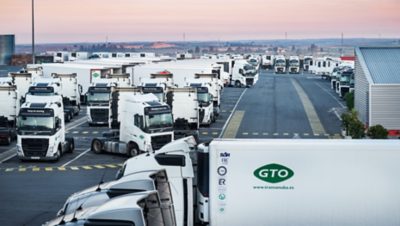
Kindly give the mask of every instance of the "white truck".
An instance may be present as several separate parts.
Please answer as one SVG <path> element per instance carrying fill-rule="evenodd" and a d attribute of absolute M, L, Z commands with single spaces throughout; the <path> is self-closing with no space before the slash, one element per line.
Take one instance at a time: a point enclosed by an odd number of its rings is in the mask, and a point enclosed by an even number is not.
<path fill-rule="evenodd" d="M 173 210 L 173 203 L 170 184 L 167 176 L 165 170 L 152 170 L 150 171 L 146 171 L 135 173 L 115 181 L 107 182 L 100 181 L 98 185 L 85 189 L 70 196 L 66 201 L 62 208 L 58 211 L 57 216 L 58 220 L 53 220 L 56 222 L 60 222 L 61 217 L 64 221 L 69 221 L 68 217 L 76 211 L 80 206 L 80 210 L 94 208 L 107 202 L 117 197 L 125 196 L 128 194 L 132 194 L 147 191 L 157 191 L 160 198 L 161 204 L 169 213 L 165 215 L 166 219 L 171 225 L 175 225 L 175 214 Z"/>
<path fill-rule="evenodd" d="M 97 206 L 85 208 L 88 203 L 83 203 L 79 206 L 70 214 L 60 216 L 44 224 L 44 226 L 58 226 L 62 225 L 75 226 L 125 226 L 174 226 L 176 225 L 173 218 L 173 209 L 171 205 L 165 205 L 166 201 L 161 199 L 158 192 L 156 190 L 127 194 L 111 199 L 106 202 L 101 202 L 107 197 L 107 193 L 96 198 L 101 200 L 88 200 L 90 201 L 99 203 Z"/>
<path fill-rule="evenodd" d="M 272 69 L 274 60 L 274 56 L 272 55 L 263 55 L 262 58 L 261 63 L 261 67 L 264 69 Z"/>
<path fill-rule="evenodd" d="M 280 74 L 279 73 L 285 74 L 286 72 L 286 60 L 285 56 L 281 55 L 277 55 L 279 56 L 276 56 L 274 66 L 274 70 L 276 74 Z"/>
<path fill-rule="evenodd" d="M 197 92 L 197 97 L 199 116 L 199 121 L 200 125 L 209 126 L 214 122 L 216 121 L 216 115 L 214 114 L 213 97 L 211 93 L 210 92 L 210 88 L 209 84 L 205 83 L 206 84 L 200 83 L 189 83 L 189 87 L 191 87 L 196 88 Z"/>
<path fill-rule="evenodd" d="M 95 125 L 108 125 L 109 123 L 110 110 L 111 90 L 112 87 L 130 87 L 130 80 L 126 74 L 121 76 L 117 75 L 108 75 L 108 79 L 96 79 L 94 83 L 89 87 L 86 95 L 87 113 L 87 121 L 90 126 Z"/>
<path fill-rule="evenodd" d="M 350 92 L 353 87 L 354 90 L 354 73 L 353 69 L 348 69 L 343 71 L 339 74 L 339 76 L 338 81 L 336 85 L 336 92 L 339 96 L 340 97 L 344 98 L 346 94 Z"/>
<path fill-rule="evenodd" d="M 217 139 L 208 144 L 198 145 L 196 165 L 192 167 L 192 153 L 197 149 L 193 138 L 185 138 L 170 143 L 158 151 L 137 156 L 126 161 L 118 175 L 122 178 L 138 172 L 149 170 L 165 169 L 171 185 L 177 226 L 194 225 L 193 218 L 199 219 L 202 224 L 214 226 L 273 225 L 349 225 L 356 226 L 375 225 L 396 226 L 400 217 L 400 206 L 398 206 L 400 182 L 397 178 L 397 172 L 399 168 L 400 153 L 398 149 L 400 142 L 396 140 L 331 140 L 272 139 L 258 140 Z M 197 188 L 193 189 L 195 170 L 197 175 Z M 197 208 L 193 207 L 193 196 L 197 197 Z M 161 161 L 160 158 L 167 159 L 167 155 L 170 161 Z"/>
<path fill-rule="evenodd" d="M 197 84 L 204 87 L 207 87 L 212 97 L 213 107 L 214 116 L 217 117 L 220 113 L 221 98 L 221 94 L 223 87 L 224 86 L 220 84 L 216 74 L 195 74 L 195 79 L 188 80 L 189 86 L 191 86 L 191 84 Z"/>
<path fill-rule="evenodd" d="M 313 56 L 304 56 L 303 61 L 303 70 L 305 71 L 309 71 L 311 65 L 312 67 L 313 63 Z"/>
<path fill-rule="evenodd" d="M 173 120 L 170 107 L 166 104 L 158 101 L 157 97 L 152 94 L 145 94 L 143 95 L 134 94 L 130 95 L 126 95 L 121 104 L 122 108 L 120 114 L 120 131 L 110 131 L 111 136 L 105 136 L 93 139 L 91 149 L 96 153 L 107 152 L 127 154 L 129 156 L 134 156 L 140 153 L 153 150 L 157 150 L 174 139 L 173 128 Z"/>
<path fill-rule="evenodd" d="M 141 82 L 140 86 L 144 94 L 149 93 L 151 93 L 158 97 L 159 101 L 162 102 L 166 102 L 166 97 L 167 89 L 176 87 L 176 86 L 173 81 L 173 74 L 166 70 L 156 73 L 150 75 L 150 78 L 145 78 L 141 79 L 142 84 Z"/>
<path fill-rule="evenodd" d="M 56 78 L 45 78 L 41 77 L 43 78 L 38 78 L 34 80 L 29 88 L 25 98 L 29 95 L 34 96 L 43 96 L 41 97 L 45 98 L 48 96 L 60 96 L 62 103 L 63 101 L 64 117 L 66 122 L 67 122 L 71 121 L 73 117 L 79 114 L 80 108 L 76 105 L 71 105 L 69 101 L 68 103 L 68 98 L 64 98 L 63 93 L 61 92 L 68 90 L 62 88 L 62 81 L 60 77 Z M 66 88 L 74 88 L 72 87 L 67 87 L 66 85 Z"/>
<path fill-rule="evenodd" d="M 249 87 L 255 84 L 258 78 L 258 74 L 255 67 L 250 64 L 245 60 L 236 60 L 233 69 L 231 81 L 235 87 L 240 87 L 245 86 Z"/>
<path fill-rule="evenodd" d="M 300 73 L 300 58 L 297 56 L 291 56 L 290 55 L 289 60 L 288 72 L 292 74 L 296 74 Z"/>
<path fill-rule="evenodd" d="M 174 121 L 174 137 L 177 138 L 185 137 L 189 135 L 193 135 L 194 137 L 198 138 L 198 131 L 200 123 L 199 118 L 200 120 L 199 113 L 200 113 L 197 92 L 197 88 L 189 87 L 183 88 L 168 88 L 166 97 L 166 103 L 171 107 Z"/>
<path fill-rule="evenodd" d="M 65 125 L 62 100 L 60 96 L 49 96 L 45 97 L 41 96 L 35 96 L 27 95 L 26 102 L 21 106 L 17 120 L 17 157 L 22 160 L 57 160 L 66 152 L 73 152 L 74 148 L 74 142 L 73 138 L 65 138 Z"/>
<path fill-rule="evenodd" d="M 7 78 L 0 78 L 0 103 L 2 103 L 0 115 L 0 142 L 4 143 L 8 145 L 14 140 L 16 139 L 16 118 L 19 110 L 20 102 L 18 92 L 16 86 L 12 82 L 11 78 L 5 77 Z"/>

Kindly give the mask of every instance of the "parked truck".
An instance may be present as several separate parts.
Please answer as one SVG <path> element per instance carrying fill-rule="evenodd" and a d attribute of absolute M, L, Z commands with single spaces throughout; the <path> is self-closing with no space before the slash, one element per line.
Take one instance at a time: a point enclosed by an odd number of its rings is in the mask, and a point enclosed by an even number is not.
<path fill-rule="evenodd" d="M 258 74 L 255 67 L 250 64 L 245 60 L 236 60 L 233 69 L 231 81 L 235 87 L 240 87 L 244 86 L 249 87 L 255 84 L 258 78 Z"/>
<path fill-rule="evenodd" d="M 337 82 L 337 87 L 336 91 L 339 96 L 343 98 L 349 92 L 351 88 L 354 88 L 354 73 L 353 69 L 343 70 L 339 75 L 339 82 Z"/>
<path fill-rule="evenodd" d="M 45 97 L 41 96 L 35 96 L 27 95 L 26 102 L 21 106 L 17 120 L 17 157 L 22 160 L 58 160 L 62 154 L 68 152 L 72 153 L 74 149 L 74 139 L 65 137 L 65 125 L 62 100 L 60 96 L 49 96 Z"/>
<path fill-rule="evenodd" d="M 217 117 L 220 113 L 221 98 L 221 94 L 223 87 L 223 86 L 219 81 L 216 74 L 195 74 L 195 79 L 188 80 L 189 85 L 190 84 L 197 84 L 198 86 L 207 87 L 209 91 L 209 92 L 212 96 L 213 110 L 214 116 Z"/>
<path fill-rule="evenodd" d="M 64 107 L 67 107 L 73 109 L 74 115 L 78 115 L 80 111 L 81 107 L 81 105 L 80 96 L 81 96 L 83 91 L 82 87 L 78 82 L 77 75 L 76 73 L 70 74 L 58 74 L 56 73 L 51 75 L 55 79 L 59 79 L 61 83 L 61 87 L 60 94 L 62 94 Z"/>
<path fill-rule="evenodd" d="M 192 167 L 193 162 L 191 156 L 196 147 L 193 139 L 185 138 L 170 143 L 158 151 L 137 156 L 126 161 L 118 175 L 122 178 L 136 172 L 147 170 L 165 169 L 171 185 L 176 217 L 178 226 L 187 225 L 194 225 L 193 219 L 199 219 L 200 223 L 212 226 L 277 225 L 308 225 L 312 226 L 323 225 L 396 225 L 400 216 L 400 206 L 396 203 L 400 198 L 400 184 L 396 173 L 399 168 L 400 153 L 398 149 L 400 142 L 395 140 L 324 140 L 268 139 L 262 140 L 216 139 L 207 144 L 202 144 L 197 147 L 196 165 Z M 193 190 L 194 170 L 196 173 L 197 187 Z M 197 206 L 193 207 L 193 196 L 197 196 Z M 167 156 L 171 161 L 160 161 Z M 246 203 L 250 205 L 246 208 L 242 207 Z M 376 211 L 377 206 L 384 211 Z"/>
<path fill-rule="evenodd" d="M 312 67 L 313 63 L 313 56 L 304 56 L 303 61 L 303 70 L 305 71 L 309 71 L 311 65 Z"/>
<path fill-rule="evenodd" d="M 0 103 L 2 103 L 0 114 L 0 142 L 9 145 L 12 141 L 16 139 L 16 119 L 20 106 L 20 102 L 18 92 L 16 86 L 12 82 L 11 78 L 0 78 Z"/>
<path fill-rule="evenodd" d="M 200 125 L 209 126 L 214 122 L 216 121 L 216 116 L 214 112 L 213 100 L 213 96 L 210 91 L 210 85 L 206 83 L 189 83 L 189 87 L 191 87 L 196 88 L 197 92 L 197 97 L 199 116 L 199 121 Z"/>
<path fill-rule="evenodd" d="M 286 72 L 286 60 L 285 56 L 281 55 L 277 55 L 279 56 L 276 56 L 275 60 L 274 69 L 275 73 L 278 74 L 280 73 L 285 74 Z"/>
<path fill-rule="evenodd" d="M 174 139 L 173 128 L 173 120 L 170 107 L 166 104 L 158 101 L 157 97 L 152 94 L 145 94 L 143 95 L 134 94 L 130 95 L 126 95 L 121 102 L 122 109 L 120 109 L 120 127 L 119 131 L 110 131 L 111 136 L 105 136 L 97 138 L 92 141 L 91 149 L 96 153 L 107 152 L 127 154 L 129 156 L 135 156 L 146 151 L 157 150 Z"/>
<path fill-rule="evenodd" d="M 10 73 L 9 76 L 12 80 L 12 84 L 16 86 L 18 93 L 18 98 L 21 105 L 24 101 L 25 103 L 25 96 L 28 91 L 34 77 L 33 76 L 31 73 L 27 73 L 23 72 L 24 73 Z"/>
<path fill-rule="evenodd" d="M 289 73 L 296 74 L 300 73 L 300 58 L 297 56 L 290 56 L 289 59 L 289 64 L 288 69 Z"/>
<path fill-rule="evenodd" d="M 165 204 L 165 200 L 161 200 L 158 191 L 155 190 L 151 191 L 145 191 L 116 197 L 106 202 L 97 201 L 99 203 L 97 206 L 89 208 L 85 208 L 85 203 L 80 206 L 76 207 L 75 211 L 68 215 L 63 215 L 44 224 L 46 226 L 58 226 L 62 225 L 75 226 L 91 225 L 124 226 L 174 226 L 176 225 L 171 216 L 173 216 L 173 211 L 172 206 Z M 104 193 L 103 197 L 98 197 L 101 201 L 108 195 Z"/>

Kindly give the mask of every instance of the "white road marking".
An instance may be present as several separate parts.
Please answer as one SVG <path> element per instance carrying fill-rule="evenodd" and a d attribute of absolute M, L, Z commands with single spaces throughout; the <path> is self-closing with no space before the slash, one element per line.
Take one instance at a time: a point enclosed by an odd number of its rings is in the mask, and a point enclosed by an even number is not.
<path fill-rule="evenodd" d="M 232 110 L 232 111 L 224 125 L 221 132 L 219 136 L 219 138 L 221 138 L 225 132 L 226 128 L 229 123 L 231 118 L 237 107 L 240 101 L 247 90 L 247 87 L 242 93 L 236 103 L 233 109 Z"/>
<path fill-rule="evenodd" d="M 91 151 L 91 148 L 89 148 L 77 156 L 73 159 L 62 165 L 61 167 L 65 167 L 67 166 L 81 157 L 90 151 Z"/>

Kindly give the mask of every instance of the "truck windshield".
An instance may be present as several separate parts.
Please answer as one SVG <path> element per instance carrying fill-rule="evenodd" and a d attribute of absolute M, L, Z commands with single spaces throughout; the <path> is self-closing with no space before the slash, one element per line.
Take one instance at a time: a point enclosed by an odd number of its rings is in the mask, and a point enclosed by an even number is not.
<path fill-rule="evenodd" d="M 90 92 L 87 97 L 87 101 L 90 102 L 108 102 L 110 99 L 110 93 L 108 92 Z"/>
<path fill-rule="evenodd" d="M 349 84 L 350 82 L 350 78 L 351 78 L 350 74 L 342 74 L 342 76 L 340 78 L 340 83 L 343 84 Z"/>
<path fill-rule="evenodd" d="M 298 65 L 299 63 L 299 61 L 295 60 L 291 60 L 290 63 L 292 65 Z"/>
<path fill-rule="evenodd" d="M 210 97 L 209 93 L 198 93 L 197 96 L 198 102 L 201 103 L 209 103 L 211 98 Z"/>
<path fill-rule="evenodd" d="M 51 131 L 55 128 L 54 121 L 54 117 L 50 117 L 32 116 L 19 116 L 18 119 L 18 128 L 19 130 L 38 131 Z"/>
<path fill-rule="evenodd" d="M 286 65 L 284 64 L 286 63 L 285 60 L 281 59 L 277 59 L 279 60 L 276 60 L 276 64 L 280 66 Z"/>
<path fill-rule="evenodd" d="M 173 125 L 172 113 L 162 113 L 160 114 L 149 114 L 145 116 L 146 124 L 147 128 L 151 129 L 164 128 L 172 127 Z"/>

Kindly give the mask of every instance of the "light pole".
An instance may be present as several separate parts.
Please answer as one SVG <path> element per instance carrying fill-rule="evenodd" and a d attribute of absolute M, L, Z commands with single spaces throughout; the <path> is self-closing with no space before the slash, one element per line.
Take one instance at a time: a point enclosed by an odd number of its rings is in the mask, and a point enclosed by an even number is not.
<path fill-rule="evenodd" d="M 35 42 L 34 27 L 34 0 L 32 0 L 32 62 L 34 65 L 35 61 Z"/>

